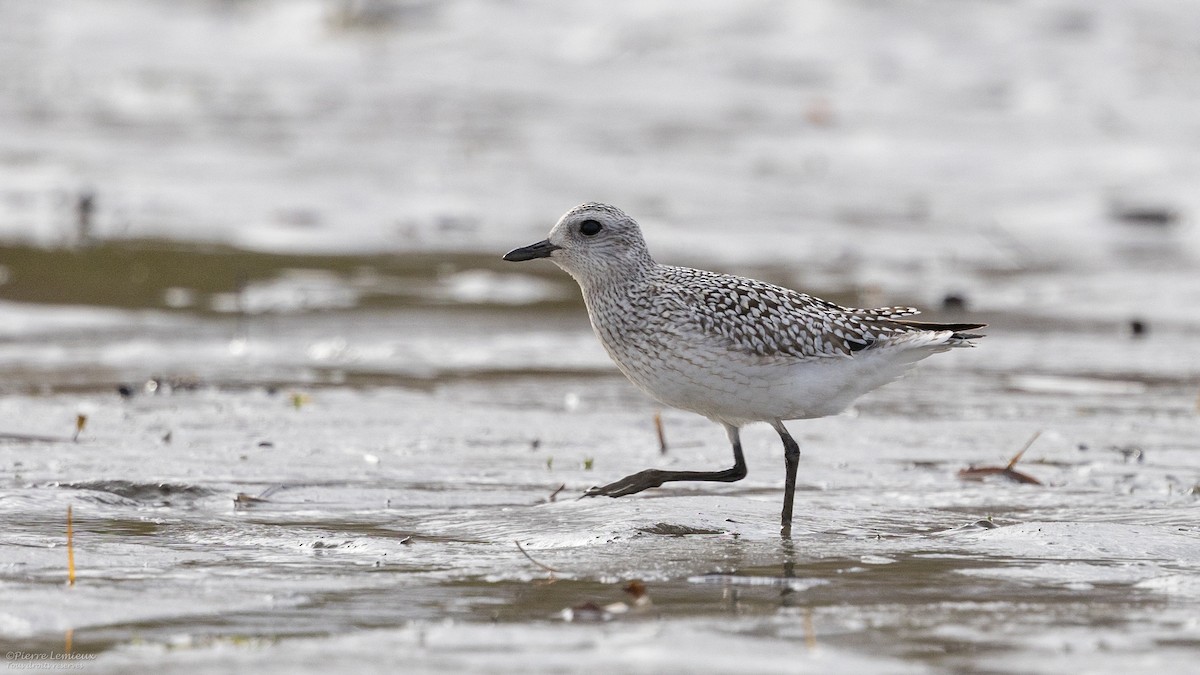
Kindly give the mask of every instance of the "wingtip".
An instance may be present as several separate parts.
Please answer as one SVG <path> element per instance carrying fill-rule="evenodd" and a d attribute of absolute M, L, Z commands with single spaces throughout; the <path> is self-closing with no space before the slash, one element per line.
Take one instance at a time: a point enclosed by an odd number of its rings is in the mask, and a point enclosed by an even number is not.
<path fill-rule="evenodd" d="M 952 331 L 956 333 L 978 329 L 986 327 L 987 324 L 977 323 L 952 323 L 930 322 L 911 320 L 898 320 L 897 323 L 914 329 L 932 331 Z"/>

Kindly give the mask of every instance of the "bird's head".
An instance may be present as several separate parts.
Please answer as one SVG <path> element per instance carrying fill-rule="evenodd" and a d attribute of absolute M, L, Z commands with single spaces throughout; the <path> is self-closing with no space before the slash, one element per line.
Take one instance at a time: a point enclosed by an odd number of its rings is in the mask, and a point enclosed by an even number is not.
<path fill-rule="evenodd" d="M 504 256 L 504 260 L 521 261 L 546 257 L 570 274 L 582 285 L 630 277 L 655 264 L 649 254 L 638 224 L 618 208 L 605 204 L 590 202 L 573 208 L 561 217 L 546 240 L 511 251 Z"/>

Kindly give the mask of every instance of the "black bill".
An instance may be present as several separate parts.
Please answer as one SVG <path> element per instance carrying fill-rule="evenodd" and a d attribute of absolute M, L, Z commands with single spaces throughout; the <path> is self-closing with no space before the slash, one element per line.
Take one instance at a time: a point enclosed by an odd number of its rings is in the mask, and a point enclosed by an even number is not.
<path fill-rule="evenodd" d="M 541 258 L 549 257 L 553 251 L 557 250 L 561 247 L 550 243 L 548 239 L 534 244 L 512 250 L 503 256 L 503 259 L 507 261 L 523 261 Z"/>

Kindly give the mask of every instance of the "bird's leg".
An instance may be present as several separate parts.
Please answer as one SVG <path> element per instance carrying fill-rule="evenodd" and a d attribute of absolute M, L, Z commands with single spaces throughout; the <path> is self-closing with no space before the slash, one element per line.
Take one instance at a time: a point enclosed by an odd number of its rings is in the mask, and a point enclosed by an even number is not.
<path fill-rule="evenodd" d="M 590 488 L 584 493 L 584 497 L 599 496 L 619 497 L 637 493 L 650 488 L 658 487 L 667 482 L 678 481 L 708 481 L 731 482 L 740 480 L 746 476 L 747 469 L 743 454 L 737 426 L 725 425 L 734 452 L 734 466 L 720 471 L 673 471 L 649 469 L 636 473 L 604 486 Z"/>
<path fill-rule="evenodd" d="M 772 421 L 772 425 L 779 434 L 784 444 L 785 468 L 785 491 L 781 522 L 781 535 L 790 539 L 793 514 L 793 506 L 800 451 L 797 443 L 791 436 L 780 420 Z"/>

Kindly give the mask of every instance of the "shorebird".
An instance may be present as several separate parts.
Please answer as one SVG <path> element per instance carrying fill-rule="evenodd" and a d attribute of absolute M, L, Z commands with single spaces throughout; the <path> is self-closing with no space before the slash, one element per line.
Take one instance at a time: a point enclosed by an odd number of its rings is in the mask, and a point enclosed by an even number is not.
<path fill-rule="evenodd" d="M 734 466 L 720 471 L 676 471 L 648 469 L 585 492 L 585 496 L 623 497 L 673 481 L 739 481 L 748 474 L 739 435 L 741 426 L 755 422 L 770 423 L 783 441 L 786 474 L 780 532 L 790 537 L 799 448 L 783 421 L 817 418 L 839 413 L 862 395 L 898 378 L 924 357 L 952 348 L 972 346 L 970 340 L 982 336 L 965 332 L 984 326 L 972 323 L 927 323 L 909 318 L 919 312 L 909 307 L 850 308 L 769 283 L 742 277 L 655 263 L 636 221 L 614 206 L 593 202 L 579 205 L 563 215 L 544 240 L 506 253 L 504 260 L 519 262 L 546 257 L 574 278 L 580 287 L 595 334 L 620 371 L 640 389 L 664 405 L 695 412 L 723 425 L 733 449 Z"/>

